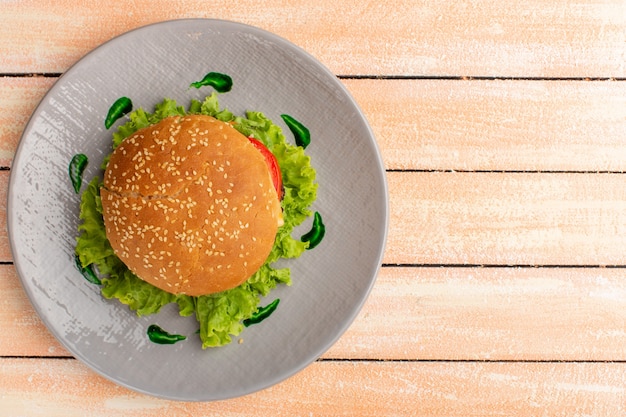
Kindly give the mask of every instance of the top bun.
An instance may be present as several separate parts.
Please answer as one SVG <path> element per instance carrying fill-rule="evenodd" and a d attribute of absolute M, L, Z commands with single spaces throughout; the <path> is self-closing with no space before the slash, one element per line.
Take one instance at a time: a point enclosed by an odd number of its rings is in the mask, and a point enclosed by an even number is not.
<path fill-rule="evenodd" d="M 228 124 L 209 116 L 191 115 L 169 117 L 156 124 L 137 131 L 122 142 L 112 154 L 105 171 L 101 196 L 106 234 L 116 255 L 141 279 L 169 293 L 197 296 L 223 291 L 240 285 L 263 265 L 273 247 L 278 227 L 283 223 L 280 202 L 264 157 L 247 138 Z"/>

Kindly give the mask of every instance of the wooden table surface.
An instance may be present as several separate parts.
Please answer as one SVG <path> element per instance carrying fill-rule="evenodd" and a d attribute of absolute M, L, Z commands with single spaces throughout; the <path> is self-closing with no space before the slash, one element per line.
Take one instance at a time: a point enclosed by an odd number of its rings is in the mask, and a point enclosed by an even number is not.
<path fill-rule="evenodd" d="M 0 201 L 5 201 L 12 157 L 31 112 L 59 76 L 91 49 L 122 32 L 153 22 L 186 17 L 220 18 L 246 23 L 274 32 L 310 52 L 339 77 L 365 112 L 375 134 L 385 162 L 390 196 L 390 229 L 383 264 L 370 298 L 347 333 L 315 363 L 279 385 L 241 398 L 210 403 L 185 403 L 155 399 L 114 385 L 71 356 L 50 334 L 30 305 L 17 276 L 8 246 L 5 203 L 0 209 L 0 416 L 271 416 L 620 416 L 626 414 L 626 83 L 626 4 L 623 0 L 521 1 L 477 0 L 295 1 L 273 0 L 190 1 L 138 0 L 114 4 L 84 0 L 0 0 Z"/>

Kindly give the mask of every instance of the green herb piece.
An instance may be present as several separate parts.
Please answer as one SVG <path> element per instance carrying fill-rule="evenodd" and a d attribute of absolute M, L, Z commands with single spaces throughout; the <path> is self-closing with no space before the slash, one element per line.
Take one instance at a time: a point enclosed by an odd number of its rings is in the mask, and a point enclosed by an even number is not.
<path fill-rule="evenodd" d="M 156 324 L 153 324 L 148 327 L 147 333 L 150 340 L 155 343 L 160 344 L 173 344 L 186 339 L 186 336 L 175 334 L 171 334 L 164 330 Z"/>
<path fill-rule="evenodd" d="M 110 108 L 105 119 L 105 126 L 107 130 L 120 118 L 131 111 L 133 107 L 132 101 L 127 97 L 119 97 L 113 104 Z"/>
<path fill-rule="evenodd" d="M 71 160 L 69 166 L 69 176 L 72 183 L 74 189 L 76 193 L 79 193 L 82 183 L 82 179 L 83 173 L 88 163 L 88 157 L 83 154 L 75 154 Z"/>
<path fill-rule="evenodd" d="M 214 88 L 217 92 L 222 93 L 228 92 L 232 89 L 233 83 L 232 78 L 228 75 L 216 72 L 210 72 L 205 75 L 203 79 L 199 81 L 191 83 L 190 86 L 191 87 L 198 89 L 204 86 L 210 86 Z"/>
<path fill-rule="evenodd" d="M 248 327 L 248 326 L 259 323 L 264 320 L 272 314 L 276 309 L 280 301 L 278 298 L 266 306 L 260 308 L 249 318 L 243 321 L 244 326 Z"/>
<path fill-rule="evenodd" d="M 322 220 L 322 218 L 319 212 L 315 212 L 312 227 L 310 231 L 305 234 L 301 237 L 301 241 L 310 243 L 307 249 L 312 249 L 318 245 L 322 240 L 325 234 L 325 226 Z"/>
<path fill-rule="evenodd" d="M 97 276 L 93 270 L 91 264 L 85 267 L 81 264 L 79 256 L 75 254 L 75 263 L 78 269 L 81 273 L 85 279 L 91 283 L 98 285 L 102 284 L 100 280 Z"/>
<path fill-rule="evenodd" d="M 309 130 L 301 123 L 292 117 L 286 114 L 282 114 L 281 117 L 284 121 L 293 134 L 297 146 L 301 146 L 304 150 L 310 143 L 311 139 Z"/>

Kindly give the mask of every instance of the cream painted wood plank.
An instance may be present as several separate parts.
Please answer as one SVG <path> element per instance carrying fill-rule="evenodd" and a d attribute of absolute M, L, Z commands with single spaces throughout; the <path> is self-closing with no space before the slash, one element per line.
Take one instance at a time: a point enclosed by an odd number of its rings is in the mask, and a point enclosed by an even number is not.
<path fill-rule="evenodd" d="M 582 268 L 383 268 L 372 292 L 361 313 L 345 334 L 324 356 L 328 358 L 462 360 L 591 360 L 596 361 L 626 360 L 626 269 Z"/>
<path fill-rule="evenodd" d="M 33 112 L 38 104 L 56 80 L 58 78 L 32 77 L 0 77 L 0 166 L 10 166 L 22 134 Z"/>
<path fill-rule="evenodd" d="M 395 80 L 343 80 L 346 86 L 362 108 L 372 127 L 388 169 L 449 170 L 576 171 L 626 171 L 626 82 L 515 81 Z M 56 79 L 37 77 L 0 77 L 0 165 L 9 166 L 23 130 L 36 106 Z"/>
<path fill-rule="evenodd" d="M 388 177 L 390 200 L 390 226 L 384 262 L 392 264 L 487 264 L 510 265 L 626 265 L 626 190 L 626 174 L 576 174 L 413 172 L 389 172 Z M 11 261 L 11 257 L 6 229 L 0 230 L 0 261 Z M 0 170 L 0 200 L 6 198 L 9 172 Z M 0 208 L 0 224 L 6 224 L 6 206 Z"/>
<path fill-rule="evenodd" d="M 47 0 L 35 2 L 4 2 L 0 19 L 0 37 L 3 41 L 0 72 L 62 72 L 91 49 L 115 36 L 139 26 L 169 19 L 193 17 L 228 19 L 261 27 L 288 39 L 311 53 L 337 74 L 393 74 L 439 76 L 590 77 L 622 77 L 626 74 L 624 40 L 626 28 L 626 11 L 622 0 L 557 2 L 541 0 L 507 2 L 484 0 L 470 2 L 422 1 L 353 2 L 347 0 L 315 2 L 271 0 L 260 6 L 251 0 L 206 2 L 194 0 L 177 2 L 137 0 L 120 7 L 104 8 L 94 1 Z"/>
<path fill-rule="evenodd" d="M 487 363 L 405 362 L 316 362 L 293 377 L 269 389 L 236 399 L 209 403 L 172 402 L 138 394 L 120 387 L 97 375 L 75 360 L 13 359 L 0 359 L 1 416 L 52 417 L 90 416 L 95 417 L 117 414 L 132 417 L 163 415 L 171 416 L 208 415 L 233 416 L 258 415 L 287 416 L 399 416 L 404 415 L 438 417 L 506 416 L 615 416 L 624 414 L 626 365 L 622 363 Z"/>
<path fill-rule="evenodd" d="M 383 268 L 371 295 L 357 319 L 343 336 L 323 357 L 329 359 L 412 360 L 580 360 L 597 361 L 626 360 L 626 270 L 615 269 L 416 268 Z M 29 303 L 12 266 L 0 266 L 0 292 L 1 296 L 0 327 L 7 336 L 0 339 L 0 356 L 71 356 L 48 332 Z"/>
<path fill-rule="evenodd" d="M 6 331 L 0 339 L 0 356 L 71 356 L 51 334 L 42 322 L 29 300 L 21 284 L 16 270 L 13 265 L 0 265 L 0 304 L 0 327 Z"/>
<path fill-rule="evenodd" d="M 362 108 L 376 135 L 387 169 L 449 170 L 572 171 L 626 171 L 626 82 L 519 81 L 485 80 L 462 81 L 448 80 L 344 80 L 345 84 Z"/>
<path fill-rule="evenodd" d="M 521 173 L 391 172 L 387 175 L 390 193 L 390 227 L 384 262 L 394 264 L 486 264 L 509 265 L 626 265 L 626 174 L 553 174 Z"/>

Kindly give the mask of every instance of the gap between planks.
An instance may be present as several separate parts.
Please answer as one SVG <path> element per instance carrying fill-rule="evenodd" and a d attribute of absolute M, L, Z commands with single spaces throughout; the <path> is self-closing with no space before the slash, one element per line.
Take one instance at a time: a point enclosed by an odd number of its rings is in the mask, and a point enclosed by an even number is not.
<path fill-rule="evenodd" d="M 394 75 L 390 74 L 386 75 L 344 74 L 334 74 L 338 79 L 343 80 L 431 80 L 454 81 L 579 81 L 583 82 L 596 81 L 626 81 L 626 77 L 530 77 L 508 76 L 484 76 L 462 75 Z M 0 73 L 0 77 L 17 78 L 34 78 L 38 77 L 49 78 L 60 78 L 64 73 L 49 72 L 51 73 L 14 73 L 6 72 Z"/>

